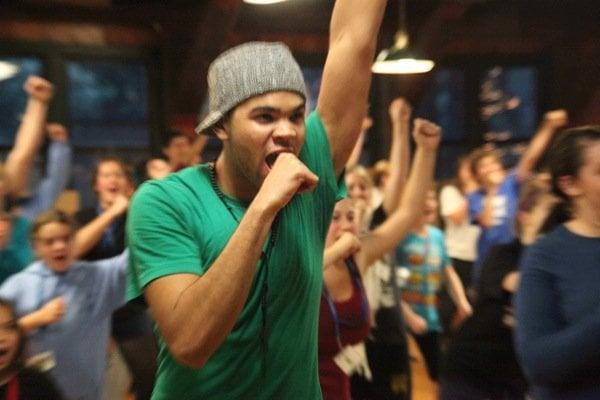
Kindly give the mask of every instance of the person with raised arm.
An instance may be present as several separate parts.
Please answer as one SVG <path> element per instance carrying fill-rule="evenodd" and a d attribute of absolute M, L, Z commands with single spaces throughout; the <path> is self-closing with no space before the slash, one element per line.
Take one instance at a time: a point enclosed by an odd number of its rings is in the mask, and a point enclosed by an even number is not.
<path fill-rule="evenodd" d="M 321 398 L 317 364 L 317 331 L 325 237 L 339 190 L 338 181 L 357 138 L 367 107 L 366 103 L 377 36 L 387 0 L 340 0 L 335 3 L 331 21 L 330 44 L 316 111 L 305 118 L 306 90 L 301 70 L 288 48 L 280 43 L 249 42 L 223 52 L 211 65 L 208 72 L 210 112 L 196 130 L 215 135 L 223 142 L 223 150 L 215 162 L 187 168 L 160 180 L 147 181 L 134 195 L 128 216 L 128 242 L 131 254 L 129 297 L 145 296 L 160 333 L 159 365 L 153 399 L 189 398 L 224 399 Z"/>
<path fill-rule="evenodd" d="M 427 121 L 417 119 L 415 123 L 414 136 L 417 147 L 412 172 L 402 196 L 401 202 L 383 223 L 366 234 L 359 237 L 359 222 L 356 218 L 353 199 L 340 200 L 336 205 L 326 240 L 326 247 L 324 257 L 324 281 L 319 324 L 319 371 L 321 387 L 324 399 L 351 399 L 349 376 L 359 365 L 360 358 L 350 356 L 355 350 L 351 346 L 364 341 L 369 333 L 369 307 L 366 293 L 363 287 L 363 277 L 368 268 L 377 260 L 381 258 L 395 248 L 409 231 L 422 211 L 426 193 L 421 190 L 422 185 L 432 182 L 437 148 L 441 136 L 439 127 Z M 366 362 L 366 353 L 361 359 Z"/>

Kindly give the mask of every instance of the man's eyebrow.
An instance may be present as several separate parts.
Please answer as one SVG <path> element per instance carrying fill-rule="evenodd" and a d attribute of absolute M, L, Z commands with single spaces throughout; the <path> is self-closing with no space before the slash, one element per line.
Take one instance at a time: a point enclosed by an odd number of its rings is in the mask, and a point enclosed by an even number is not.
<path fill-rule="evenodd" d="M 282 112 L 282 109 L 277 107 L 265 106 L 259 106 L 253 109 L 252 108 L 251 113 L 260 113 L 264 112 L 269 113 L 275 112 L 278 113 Z M 292 110 L 292 112 L 297 112 L 301 111 L 305 109 L 305 105 L 304 103 L 299 105 Z"/>

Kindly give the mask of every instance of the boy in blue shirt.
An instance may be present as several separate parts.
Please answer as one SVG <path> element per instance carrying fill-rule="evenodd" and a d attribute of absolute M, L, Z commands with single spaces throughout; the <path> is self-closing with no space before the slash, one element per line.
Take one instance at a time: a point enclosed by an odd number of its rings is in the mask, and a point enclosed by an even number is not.
<path fill-rule="evenodd" d="M 10 301 L 14 304 L 20 327 L 30 336 L 26 353 L 30 356 L 46 353 L 56 365 L 50 373 L 67 398 L 91 400 L 101 400 L 106 364 L 106 353 L 110 331 L 110 320 L 112 312 L 125 302 L 125 279 L 128 260 L 127 251 L 114 258 L 93 262 L 80 262 L 73 259 L 73 244 L 74 224 L 71 218 L 59 211 L 50 211 L 41 214 L 33 223 L 31 237 L 35 251 L 39 259 L 21 272 L 10 277 L 0 288 L 0 297 Z"/>

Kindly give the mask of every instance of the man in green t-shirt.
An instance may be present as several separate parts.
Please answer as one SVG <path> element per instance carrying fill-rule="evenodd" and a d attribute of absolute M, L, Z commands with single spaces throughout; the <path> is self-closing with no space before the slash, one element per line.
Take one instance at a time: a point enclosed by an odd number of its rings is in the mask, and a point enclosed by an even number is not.
<path fill-rule="evenodd" d="M 325 67 L 316 111 L 304 121 L 306 96 L 302 73 L 288 49 L 283 44 L 249 43 L 233 48 L 219 56 L 208 69 L 210 113 L 196 131 L 215 134 L 223 143 L 223 150 L 215 163 L 187 168 L 162 180 L 146 183 L 133 198 L 127 226 L 131 258 L 128 297 L 145 295 L 160 335 L 159 366 L 153 399 L 321 399 L 317 363 L 317 332 L 324 240 L 339 190 L 337 183 L 358 136 L 364 116 L 376 39 L 387 0 L 342 0 L 337 2 L 332 15 L 330 48 Z"/>

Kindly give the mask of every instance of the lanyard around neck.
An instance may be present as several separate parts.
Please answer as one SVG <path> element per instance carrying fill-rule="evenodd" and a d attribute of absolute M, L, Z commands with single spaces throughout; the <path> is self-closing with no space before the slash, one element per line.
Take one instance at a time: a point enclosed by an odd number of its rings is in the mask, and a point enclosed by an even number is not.
<path fill-rule="evenodd" d="M 262 316 L 261 331 L 261 341 L 265 349 L 265 355 L 268 343 L 267 316 L 268 279 L 269 277 L 269 260 L 277 237 L 278 225 L 278 217 L 276 217 L 272 225 L 271 235 L 268 243 L 266 249 L 261 252 L 260 260 L 265 271 L 265 276 L 260 295 L 261 301 L 261 312 Z M 227 202 L 224 194 L 220 189 L 216 181 L 216 169 L 214 163 L 210 163 L 209 166 L 211 187 L 223 205 L 237 224 L 239 226 L 240 222 L 239 218 L 236 216 L 232 208 Z"/>
<path fill-rule="evenodd" d="M 340 350 L 343 349 L 341 338 L 341 326 L 343 325 L 349 327 L 357 327 L 368 321 L 368 303 L 366 295 L 358 269 L 355 262 L 354 258 L 350 257 L 345 260 L 345 263 L 351 275 L 353 283 L 353 291 L 355 286 L 358 288 L 361 299 L 361 315 L 360 320 L 356 323 L 340 319 L 334 302 L 326 286 L 325 282 L 323 282 L 323 289 L 322 294 L 325 299 L 333 319 L 336 341 Z"/>

